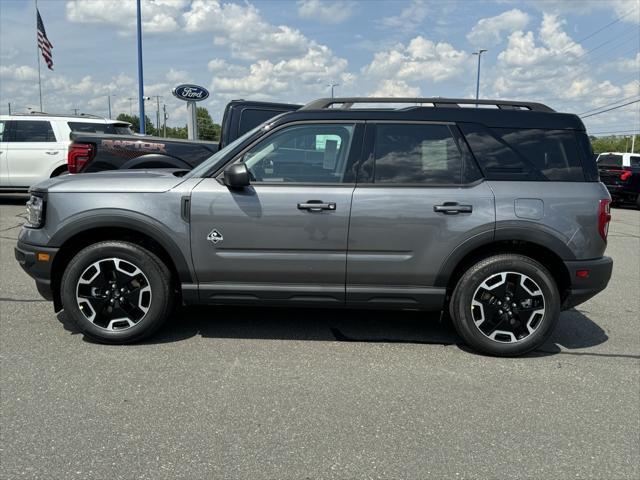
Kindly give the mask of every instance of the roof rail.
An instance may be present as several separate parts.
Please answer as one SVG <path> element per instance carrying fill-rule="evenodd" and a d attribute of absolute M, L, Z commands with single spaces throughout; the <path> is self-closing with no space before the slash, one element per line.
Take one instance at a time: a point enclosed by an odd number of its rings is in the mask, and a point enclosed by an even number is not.
<path fill-rule="evenodd" d="M 62 117 L 85 118 L 91 118 L 106 119 L 105 117 L 97 115 L 85 113 L 74 114 L 60 113 L 51 113 L 35 111 L 31 111 L 27 113 L 11 113 L 10 116 L 51 116 Z"/>
<path fill-rule="evenodd" d="M 309 110 L 326 109 L 336 105 L 341 105 L 341 109 L 349 109 L 355 104 L 371 103 L 406 104 L 418 104 L 431 103 L 434 107 L 447 108 L 455 108 L 461 105 L 492 105 L 499 109 L 512 110 L 525 110 L 545 112 L 554 112 L 556 111 L 541 103 L 504 100 L 488 100 L 462 99 L 435 97 L 416 98 L 404 97 L 342 97 L 338 98 L 324 98 L 313 101 L 305 105 L 301 110 Z"/>

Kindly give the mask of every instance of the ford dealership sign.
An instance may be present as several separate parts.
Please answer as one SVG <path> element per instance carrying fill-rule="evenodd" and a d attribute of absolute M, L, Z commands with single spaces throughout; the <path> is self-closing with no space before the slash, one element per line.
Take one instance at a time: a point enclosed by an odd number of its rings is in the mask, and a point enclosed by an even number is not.
<path fill-rule="evenodd" d="M 188 84 L 184 84 L 176 87 L 172 90 L 173 95 L 178 98 L 182 100 L 189 101 L 200 101 L 204 100 L 209 97 L 209 92 L 203 87 L 195 85 Z"/>

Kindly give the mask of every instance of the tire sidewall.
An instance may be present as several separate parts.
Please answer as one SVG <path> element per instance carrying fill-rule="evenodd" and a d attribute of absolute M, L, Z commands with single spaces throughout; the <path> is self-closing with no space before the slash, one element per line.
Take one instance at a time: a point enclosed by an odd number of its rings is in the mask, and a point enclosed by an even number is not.
<path fill-rule="evenodd" d="M 507 257 L 494 257 L 478 263 L 463 275 L 456 290 L 454 307 L 455 319 L 455 325 L 458 332 L 471 346 L 485 353 L 502 356 L 513 356 L 523 354 L 541 346 L 555 329 L 560 313 L 560 300 L 557 287 L 551 275 L 543 266 L 528 258 L 514 255 Z M 525 274 L 536 282 L 543 294 L 545 303 L 545 312 L 541 323 L 535 331 L 523 340 L 515 343 L 503 343 L 492 340 L 487 337 L 476 327 L 471 314 L 471 303 L 474 295 L 480 284 L 493 275 L 499 273 L 509 271 Z"/>
<path fill-rule="evenodd" d="M 63 275 L 61 285 L 61 294 L 63 306 L 65 313 L 82 332 L 92 338 L 107 343 L 121 343 L 132 342 L 145 336 L 154 331 L 163 322 L 167 306 L 169 290 L 166 277 L 160 264 L 150 253 L 134 245 L 123 242 L 106 242 L 87 247 L 78 253 L 67 266 Z M 76 298 L 76 292 L 78 281 L 83 272 L 92 264 L 100 260 L 115 257 L 131 263 L 141 270 L 148 279 L 151 290 L 151 305 L 144 317 L 134 326 L 122 331 L 108 331 L 90 322 L 80 310 Z"/>

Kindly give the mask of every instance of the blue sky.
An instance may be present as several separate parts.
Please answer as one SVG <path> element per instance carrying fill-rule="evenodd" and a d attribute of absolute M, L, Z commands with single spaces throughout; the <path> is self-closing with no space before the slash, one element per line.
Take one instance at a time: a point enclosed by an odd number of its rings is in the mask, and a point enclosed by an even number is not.
<path fill-rule="evenodd" d="M 640 0 L 532 0 L 528 1 L 328 0 L 227 1 L 219 0 L 143 0 L 145 95 L 162 95 L 170 115 L 169 124 L 184 124 L 185 105 L 171 96 L 171 88 L 184 81 L 206 86 L 213 94 L 204 104 L 219 121 L 224 104 L 233 97 L 302 103 L 329 94 L 328 83 L 338 83 L 337 95 L 384 95 L 473 97 L 475 90 L 476 58 L 471 53 L 478 48 L 488 48 L 482 67 L 481 96 L 545 102 L 557 110 L 579 113 L 640 98 Z M 137 83 L 135 31 L 135 2 L 131 0 L 38 0 L 49 38 L 54 46 L 54 73 L 43 68 L 44 110 L 69 113 L 75 108 L 85 112 L 107 115 L 107 94 L 113 93 L 113 112 L 137 112 Z M 8 101 L 16 112 L 38 105 L 34 0 L 0 0 L 0 111 L 6 114 Z M 626 133 L 640 128 L 639 103 L 584 119 L 590 131 Z M 147 114 L 154 114 L 154 107 L 148 106 Z"/>

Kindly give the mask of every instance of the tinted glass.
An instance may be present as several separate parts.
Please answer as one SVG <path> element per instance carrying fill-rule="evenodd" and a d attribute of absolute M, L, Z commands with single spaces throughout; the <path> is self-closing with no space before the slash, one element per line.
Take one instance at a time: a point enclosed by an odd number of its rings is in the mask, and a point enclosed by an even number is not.
<path fill-rule="evenodd" d="M 4 139 L 5 123 L 4 121 L 0 121 L 0 142 L 5 141 Z"/>
<path fill-rule="evenodd" d="M 344 183 L 350 145 L 354 129 L 354 125 L 330 124 L 312 124 L 305 125 L 291 126 L 271 135 L 252 148 L 244 155 L 243 160 L 252 175 L 253 180 L 259 182 L 307 183 Z"/>
<path fill-rule="evenodd" d="M 640 156 L 635 155 L 631 155 L 633 156 L 630 156 L 630 166 L 640 166 Z"/>
<path fill-rule="evenodd" d="M 375 137 L 374 158 L 375 163 L 374 178 L 374 183 L 415 184 L 461 184 L 462 161 L 461 156 L 451 132 L 447 126 L 443 125 L 391 124 L 377 124 Z"/>
<path fill-rule="evenodd" d="M 77 122 L 68 122 L 68 126 L 72 132 L 93 133 L 115 133 L 113 126 L 109 124 L 99 123 Z"/>
<path fill-rule="evenodd" d="M 12 142 L 55 142 L 56 140 L 50 122 L 46 121 L 15 121 Z"/>
<path fill-rule="evenodd" d="M 242 135 L 255 127 L 281 113 L 281 111 L 254 109 L 244 109 L 241 114 L 241 118 L 239 123 L 239 127 L 238 135 Z"/>
<path fill-rule="evenodd" d="M 538 129 L 513 129 L 495 128 L 494 130 L 501 139 L 529 162 L 550 181 L 585 181 L 576 140 L 575 133 L 571 131 Z"/>
<path fill-rule="evenodd" d="M 460 123 L 460 127 L 475 156 L 488 179 L 494 180 L 569 181 L 585 181 L 581 160 L 585 154 L 585 147 L 579 149 L 575 132 L 566 130 L 488 128 L 481 125 Z"/>
<path fill-rule="evenodd" d="M 597 163 L 599 167 L 623 167 L 623 156 L 614 154 L 603 154 L 599 156 Z"/>

